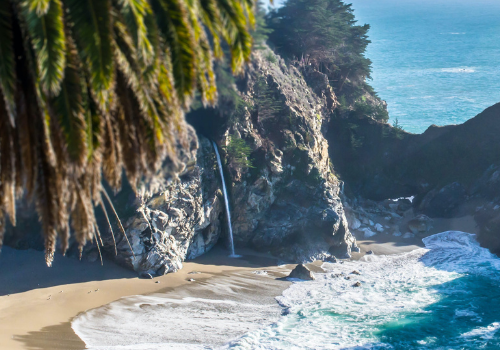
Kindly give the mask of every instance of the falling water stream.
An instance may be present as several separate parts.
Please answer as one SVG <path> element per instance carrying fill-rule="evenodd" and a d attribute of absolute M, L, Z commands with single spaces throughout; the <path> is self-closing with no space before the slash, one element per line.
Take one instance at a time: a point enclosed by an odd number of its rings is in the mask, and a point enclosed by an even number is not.
<path fill-rule="evenodd" d="M 212 141 L 216 155 L 221 178 L 222 185 L 224 198 L 225 202 L 226 211 L 228 226 L 230 243 L 231 249 L 231 253 L 230 257 L 235 258 L 239 258 L 240 256 L 235 254 L 233 235 L 232 228 L 230 210 L 228 196 L 224 177 L 223 172 L 222 164 L 220 156 L 217 145 L 214 141 Z"/>

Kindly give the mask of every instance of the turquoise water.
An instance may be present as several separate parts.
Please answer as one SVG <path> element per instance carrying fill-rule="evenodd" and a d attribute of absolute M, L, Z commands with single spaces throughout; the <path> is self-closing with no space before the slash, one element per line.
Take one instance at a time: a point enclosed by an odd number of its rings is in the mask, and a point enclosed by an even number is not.
<path fill-rule="evenodd" d="M 393 122 L 396 117 L 405 130 L 416 133 L 422 132 L 432 124 L 443 125 L 461 123 L 476 115 L 486 108 L 500 101 L 500 1 L 492 0 L 352 0 L 356 16 L 360 23 L 367 23 L 371 25 L 369 35 L 372 42 L 368 49 L 367 55 L 373 62 L 372 85 L 382 98 L 387 101 L 390 117 Z"/>
<path fill-rule="evenodd" d="M 486 108 L 500 101 L 500 1 L 494 0 L 351 0 L 345 2 L 352 3 L 358 23 L 371 25 L 369 36 L 372 42 L 369 46 L 366 56 L 373 61 L 373 71 L 371 83 L 381 98 L 387 101 L 392 124 L 397 117 L 400 124 L 409 132 L 420 133 L 426 130 L 431 124 L 442 125 L 462 123 L 478 114 Z M 274 0 L 278 7 L 284 0 Z"/>
<path fill-rule="evenodd" d="M 312 350 L 333 349 L 429 349 L 437 350 L 480 349 L 500 349 L 500 260 L 479 246 L 472 235 L 461 232 L 446 232 L 423 239 L 427 249 L 420 249 L 399 256 L 367 256 L 365 261 L 323 265 L 330 273 L 319 275 L 316 281 L 295 283 L 277 299 L 287 310 L 288 314 L 275 324 L 247 335 L 230 345 L 231 349 L 308 349 Z M 355 282 L 361 282 L 361 287 L 352 287 Z M 360 275 L 350 274 L 354 270 L 359 271 Z"/>
<path fill-rule="evenodd" d="M 275 306 L 246 298 L 233 300 L 238 292 L 224 284 L 206 286 L 217 295 L 232 295 L 232 300 L 189 297 L 189 292 L 183 299 L 171 299 L 168 295 L 158 294 L 125 298 L 103 307 L 81 314 L 72 321 L 72 327 L 91 350 L 157 350 L 172 349 L 198 350 L 217 349 L 250 350 L 359 350 L 363 349 L 380 350 L 391 349 L 396 350 L 419 349 L 423 350 L 500 349 L 500 259 L 478 245 L 472 234 L 450 231 L 431 236 L 423 240 L 426 247 L 399 255 L 383 256 L 367 255 L 360 261 L 346 261 L 334 264 L 324 263 L 322 267 L 329 272 L 316 275 L 316 281 L 296 281 L 276 299 L 283 308 L 281 317 Z M 262 277 L 265 284 L 268 277 Z"/>

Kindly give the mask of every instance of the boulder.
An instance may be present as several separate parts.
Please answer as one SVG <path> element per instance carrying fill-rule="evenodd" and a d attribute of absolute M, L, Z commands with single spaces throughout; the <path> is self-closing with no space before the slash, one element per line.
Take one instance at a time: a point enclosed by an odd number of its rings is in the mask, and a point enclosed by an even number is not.
<path fill-rule="evenodd" d="M 369 238 L 374 236 L 378 233 L 372 231 L 370 228 L 365 228 L 361 231 L 364 231 L 364 236 L 365 238 Z"/>
<path fill-rule="evenodd" d="M 311 271 L 303 264 L 298 264 L 291 272 L 288 277 L 288 278 L 292 278 L 297 279 L 308 281 L 309 280 L 314 280 L 316 279 L 312 271 Z"/>
<path fill-rule="evenodd" d="M 480 210 L 475 214 L 474 218 L 479 228 L 478 240 L 481 245 L 490 249 L 494 254 L 500 255 L 500 210 L 495 209 L 497 205 L 495 203 L 491 203 L 486 205 Z"/>
<path fill-rule="evenodd" d="M 427 216 L 422 214 L 420 214 L 408 222 L 408 229 L 414 234 L 424 233 L 429 231 L 432 226 L 432 222 L 434 221 Z"/>
<path fill-rule="evenodd" d="M 421 202 L 419 206 L 419 210 L 429 217 L 450 218 L 456 216 L 459 212 L 461 206 L 466 200 L 466 189 L 459 182 L 454 182 L 438 190 L 430 191 Z"/>

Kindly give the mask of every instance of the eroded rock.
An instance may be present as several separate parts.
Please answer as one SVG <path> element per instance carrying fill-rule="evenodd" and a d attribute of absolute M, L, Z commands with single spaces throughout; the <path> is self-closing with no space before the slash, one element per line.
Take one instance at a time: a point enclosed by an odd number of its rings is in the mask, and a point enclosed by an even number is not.
<path fill-rule="evenodd" d="M 314 280 L 316 279 L 312 271 L 311 271 L 303 264 L 298 264 L 291 272 L 288 277 L 291 278 L 303 280 L 307 281 L 308 280 Z"/>
<path fill-rule="evenodd" d="M 434 221 L 427 216 L 422 214 L 417 216 L 413 219 L 408 222 L 408 229 L 414 234 L 425 233 L 429 231 L 432 226 L 432 222 Z"/>

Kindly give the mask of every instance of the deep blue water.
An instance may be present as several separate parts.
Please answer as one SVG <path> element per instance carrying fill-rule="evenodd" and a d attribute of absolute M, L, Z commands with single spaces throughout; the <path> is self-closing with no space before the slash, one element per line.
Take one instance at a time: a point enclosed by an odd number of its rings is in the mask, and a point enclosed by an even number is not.
<path fill-rule="evenodd" d="M 382 98 L 387 101 L 391 122 L 397 118 L 405 130 L 416 133 L 422 132 L 432 124 L 441 125 L 461 123 L 473 117 L 486 108 L 500 101 L 500 1 L 494 0 L 351 0 L 357 20 L 361 24 L 369 23 L 371 27 L 369 34 L 371 41 L 366 55 L 373 61 L 372 85 Z M 275 0 L 275 4 L 280 5 L 284 0 Z"/>
<path fill-rule="evenodd" d="M 352 0 L 355 14 L 361 24 L 366 23 L 371 25 L 370 38 L 372 42 L 366 54 L 373 62 L 372 85 L 382 98 L 387 101 L 391 120 L 397 118 L 406 130 L 412 132 L 423 132 L 431 124 L 443 125 L 461 123 L 476 115 L 486 108 L 500 101 L 500 1 L 486 0 Z"/>

